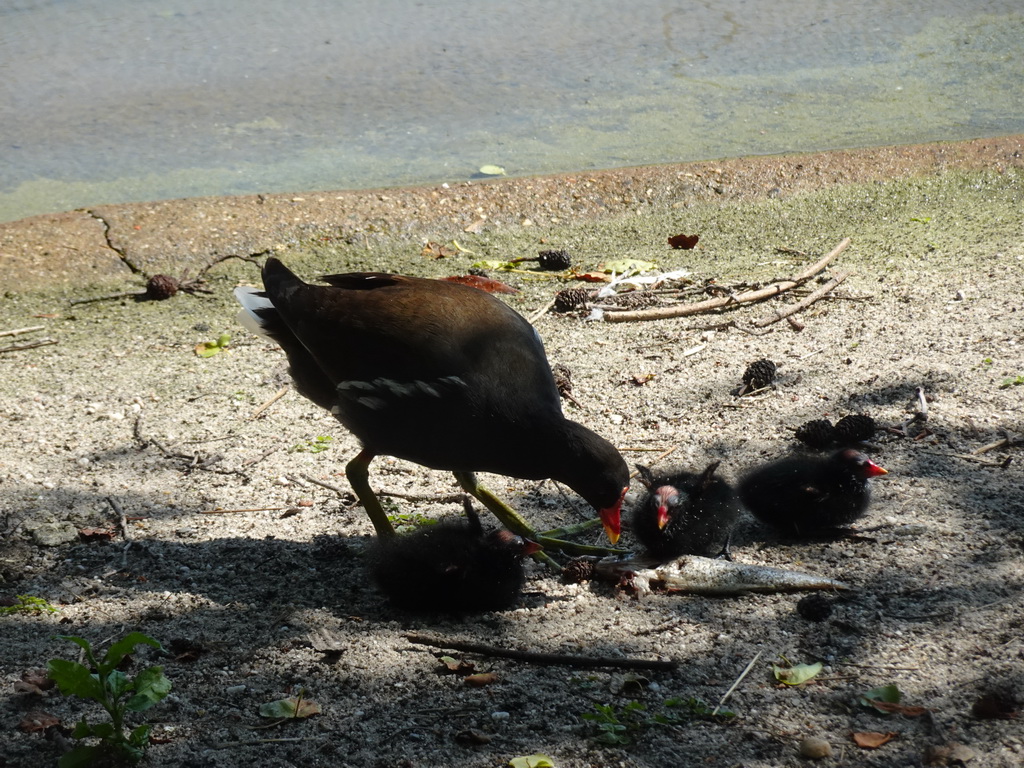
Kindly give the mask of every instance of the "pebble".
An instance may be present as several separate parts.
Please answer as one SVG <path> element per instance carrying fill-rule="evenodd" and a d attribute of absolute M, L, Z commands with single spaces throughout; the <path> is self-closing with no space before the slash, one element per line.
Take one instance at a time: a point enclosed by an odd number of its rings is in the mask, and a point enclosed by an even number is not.
<path fill-rule="evenodd" d="M 832 749 L 830 743 L 825 739 L 818 737 L 807 737 L 800 742 L 799 747 L 799 752 L 802 757 L 813 759 L 820 759 L 832 756 Z"/>

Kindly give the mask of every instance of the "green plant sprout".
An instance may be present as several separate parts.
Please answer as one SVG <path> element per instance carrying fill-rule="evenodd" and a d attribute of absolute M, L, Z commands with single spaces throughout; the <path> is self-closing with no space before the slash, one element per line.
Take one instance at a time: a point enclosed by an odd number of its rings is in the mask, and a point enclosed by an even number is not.
<path fill-rule="evenodd" d="M 10 615 L 18 613 L 24 613 L 39 614 L 44 612 L 49 613 L 55 613 L 58 609 L 42 598 L 26 595 L 18 595 L 16 598 L 17 602 L 9 606 L 0 606 L 0 615 Z"/>
<path fill-rule="evenodd" d="M 110 716 L 110 722 L 91 724 L 83 717 L 73 729 L 72 738 L 79 740 L 94 738 L 99 740 L 98 744 L 80 744 L 62 756 L 58 763 L 59 768 L 85 768 L 106 762 L 112 764 L 135 764 L 141 761 L 149 744 L 150 724 L 143 724 L 125 734 L 125 722 L 128 712 L 144 712 L 166 697 L 172 686 L 159 665 L 141 670 L 133 679 L 117 668 L 137 645 L 144 644 L 163 650 L 159 642 L 141 632 L 132 632 L 109 647 L 101 661 L 97 659 L 90 642 L 78 636 L 57 636 L 63 640 L 73 642 L 83 649 L 88 665 L 63 659 L 51 659 L 48 663 L 48 673 L 63 694 L 98 702 Z"/>

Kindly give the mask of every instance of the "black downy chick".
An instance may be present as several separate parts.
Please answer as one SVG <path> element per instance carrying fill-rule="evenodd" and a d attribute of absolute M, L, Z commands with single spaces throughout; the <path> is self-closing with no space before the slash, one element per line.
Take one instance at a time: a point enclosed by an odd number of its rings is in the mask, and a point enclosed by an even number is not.
<path fill-rule="evenodd" d="M 721 462 L 713 462 L 702 473 L 680 472 L 665 476 L 656 477 L 647 467 L 638 466 L 641 480 L 649 491 L 634 511 L 632 519 L 633 531 L 648 553 L 662 561 L 668 561 L 686 554 L 729 557 L 729 547 L 732 531 L 739 515 L 739 502 L 730 483 L 713 476 Z"/>
<path fill-rule="evenodd" d="M 745 506 L 755 517 L 789 535 L 800 535 L 829 530 L 851 524 L 865 513 L 870 499 L 869 478 L 888 473 L 858 450 L 846 449 L 827 457 L 795 456 L 771 463 L 749 472 L 739 483 L 739 496 Z"/>
<path fill-rule="evenodd" d="M 378 538 L 368 553 L 368 567 L 373 580 L 394 606 L 410 611 L 462 614 L 502 610 L 512 607 L 518 598 L 525 580 L 522 562 L 524 557 L 539 550 L 540 546 L 503 529 L 485 532 L 478 516 L 467 498 L 464 503 L 467 520 L 441 522 L 409 534 Z"/>

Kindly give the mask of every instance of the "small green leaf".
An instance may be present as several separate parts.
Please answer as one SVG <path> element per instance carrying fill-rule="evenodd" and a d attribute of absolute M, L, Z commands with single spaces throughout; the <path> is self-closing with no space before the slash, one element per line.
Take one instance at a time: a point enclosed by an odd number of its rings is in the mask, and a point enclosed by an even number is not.
<path fill-rule="evenodd" d="M 61 693 L 95 701 L 102 701 L 104 694 L 103 687 L 97 675 L 92 674 L 88 668 L 81 664 L 63 659 L 52 659 L 47 662 L 48 675 L 55 681 Z"/>
<path fill-rule="evenodd" d="M 59 768 L 91 768 L 99 764 L 104 755 L 104 750 L 98 746 L 78 746 L 60 757 L 57 764 Z"/>
<path fill-rule="evenodd" d="M 77 722 L 72 732 L 72 738 L 79 739 L 85 738 L 94 735 L 92 726 L 91 726 L 84 717 L 83 719 Z"/>
<path fill-rule="evenodd" d="M 482 166 L 478 169 L 480 174 L 497 176 L 500 175 L 506 175 L 506 171 L 503 167 L 495 165 L 488 164 Z"/>
<path fill-rule="evenodd" d="M 858 702 L 861 706 L 886 714 L 891 714 L 885 709 L 880 709 L 874 706 L 874 702 L 881 702 L 895 704 L 900 702 L 902 695 L 898 688 L 895 684 L 891 684 L 874 688 L 859 695 Z"/>
<path fill-rule="evenodd" d="M 266 703 L 260 706 L 259 711 L 260 716 L 277 719 L 299 719 L 308 717 L 312 715 L 319 714 L 321 710 L 318 704 L 311 700 L 294 697 L 284 699 Z"/>
<path fill-rule="evenodd" d="M 786 668 L 773 664 L 773 671 L 776 679 L 785 684 L 793 686 L 802 684 L 812 679 L 822 671 L 823 667 L 823 663 L 819 662 L 811 665 L 801 664 Z"/>
<path fill-rule="evenodd" d="M 153 706 L 166 697 L 171 689 L 171 682 L 164 674 L 161 666 L 154 666 L 141 671 L 134 680 L 135 694 L 125 705 L 126 709 L 132 711 L 143 711 Z"/>
<path fill-rule="evenodd" d="M 130 633 L 110 646 L 103 658 L 104 666 L 111 669 L 116 668 L 126 656 L 132 653 L 137 645 L 144 644 L 162 650 L 161 644 L 156 640 L 143 633 L 135 631 Z"/>
<path fill-rule="evenodd" d="M 133 689 L 133 681 L 124 673 L 115 669 L 110 672 L 106 678 L 106 687 L 112 699 L 116 700 Z"/>
<path fill-rule="evenodd" d="M 533 754 L 531 755 L 515 757 L 510 760 L 508 765 L 512 768 L 555 768 L 555 764 L 549 756 L 542 754 Z"/>
<path fill-rule="evenodd" d="M 149 736 L 151 729 L 151 724 L 143 724 L 134 729 L 129 735 L 128 740 L 129 744 L 140 749 L 145 749 L 148 745 Z"/>

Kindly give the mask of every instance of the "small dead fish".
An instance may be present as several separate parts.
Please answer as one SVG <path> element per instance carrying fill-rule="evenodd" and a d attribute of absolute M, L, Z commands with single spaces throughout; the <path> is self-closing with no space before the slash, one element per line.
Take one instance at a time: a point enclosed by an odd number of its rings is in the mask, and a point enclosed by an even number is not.
<path fill-rule="evenodd" d="M 624 559 L 606 558 L 595 563 L 593 578 L 629 585 L 641 594 L 647 594 L 657 589 L 665 591 L 712 595 L 738 595 L 750 592 L 780 592 L 804 590 L 849 589 L 849 585 L 839 581 L 811 574 L 764 566 L 750 565 L 692 555 L 688 555 L 660 565 L 641 557 L 632 557 Z"/>

